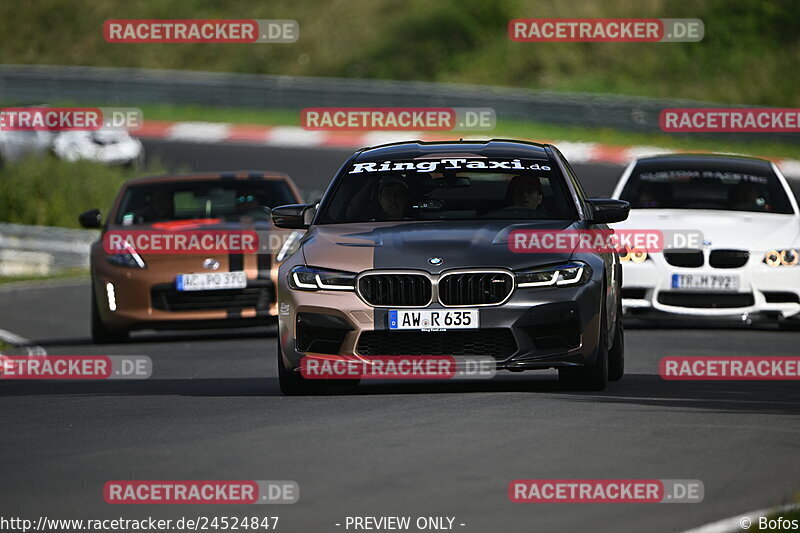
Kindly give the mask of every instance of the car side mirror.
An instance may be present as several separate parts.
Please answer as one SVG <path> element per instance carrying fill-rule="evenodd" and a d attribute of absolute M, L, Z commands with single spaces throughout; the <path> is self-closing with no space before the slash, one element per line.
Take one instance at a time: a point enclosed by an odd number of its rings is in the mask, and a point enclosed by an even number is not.
<path fill-rule="evenodd" d="M 621 222 L 627 219 L 630 211 L 630 203 L 624 200 L 595 198 L 586 201 L 589 207 L 590 213 L 587 214 L 589 224 L 603 224 Z"/>
<path fill-rule="evenodd" d="M 273 224 L 277 227 L 291 229 L 306 229 L 310 226 L 316 211 L 316 205 L 304 204 L 292 204 L 273 208 L 271 213 Z"/>
<path fill-rule="evenodd" d="M 95 208 L 84 212 L 79 215 L 78 219 L 80 224 L 85 228 L 91 229 L 98 228 L 102 228 L 102 218 L 100 210 Z"/>

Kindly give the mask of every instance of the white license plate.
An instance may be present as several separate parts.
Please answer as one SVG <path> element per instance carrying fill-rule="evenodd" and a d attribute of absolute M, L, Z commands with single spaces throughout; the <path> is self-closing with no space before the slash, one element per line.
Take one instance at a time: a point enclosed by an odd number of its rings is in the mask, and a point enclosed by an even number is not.
<path fill-rule="evenodd" d="M 684 290 L 734 291 L 738 291 L 740 284 L 740 280 L 738 275 L 704 274 L 673 274 L 671 286 L 673 289 Z"/>
<path fill-rule="evenodd" d="M 232 272 L 208 273 L 180 274 L 176 278 L 176 289 L 179 291 L 195 291 L 214 290 L 235 289 L 244 288 L 248 285 L 245 271 L 234 271 Z"/>
<path fill-rule="evenodd" d="M 389 310 L 389 330 L 419 330 L 440 331 L 452 329 L 474 329 L 479 328 L 479 309 L 463 309 L 459 310 Z"/>

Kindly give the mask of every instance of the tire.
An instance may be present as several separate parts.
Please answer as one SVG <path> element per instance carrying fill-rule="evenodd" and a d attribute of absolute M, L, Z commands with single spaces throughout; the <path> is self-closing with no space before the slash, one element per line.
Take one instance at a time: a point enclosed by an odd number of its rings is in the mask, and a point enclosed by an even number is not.
<path fill-rule="evenodd" d="M 609 357 L 607 323 L 607 318 L 605 308 L 605 295 L 601 299 L 600 315 L 601 313 L 600 329 L 597 348 L 594 354 L 593 362 L 582 367 L 567 367 L 558 369 L 560 385 L 564 390 L 602 391 L 606 388 L 609 377 Z"/>
<path fill-rule="evenodd" d="M 91 333 L 93 344 L 113 344 L 122 343 L 128 340 L 129 336 L 129 330 L 115 329 L 110 328 L 103 322 L 99 312 L 94 286 L 92 282 L 91 299 Z"/>
<path fill-rule="evenodd" d="M 618 309 L 617 327 L 615 329 L 615 336 L 612 346 L 609 350 L 608 377 L 608 381 L 618 381 L 623 377 L 625 365 L 624 346 L 624 330 L 623 326 L 621 300 Z"/>
<path fill-rule="evenodd" d="M 293 396 L 312 395 L 320 395 L 327 393 L 327 380 L 310 380 L 305 378 L 298 372 L 286 368 L 283 361 L 280 337 L 277 338 L 277 370 L 280 390 L 285 395 Z"/>

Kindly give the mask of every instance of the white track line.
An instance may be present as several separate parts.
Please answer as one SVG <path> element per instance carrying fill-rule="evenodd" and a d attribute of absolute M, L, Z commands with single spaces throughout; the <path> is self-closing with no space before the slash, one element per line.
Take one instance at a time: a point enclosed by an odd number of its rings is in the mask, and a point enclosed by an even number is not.
<path fill-rule="evenodd" d="M 29 340 L 8 331 L 0 329 L 0 340 L 13 345 L 23 347 L 30 356 L 46 356 L 47 354 L 46 350 L 42 347 L 34 344 Z"/>

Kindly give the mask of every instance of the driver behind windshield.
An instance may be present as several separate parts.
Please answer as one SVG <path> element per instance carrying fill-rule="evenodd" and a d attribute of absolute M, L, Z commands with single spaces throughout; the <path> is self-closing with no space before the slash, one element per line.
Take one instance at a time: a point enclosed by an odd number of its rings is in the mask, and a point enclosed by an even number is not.
<path fill-rule="evenodd" d="M 505 196 L 506 206 L 483 215 L 486 218 L 548 218 L 548 214 L 543 208 L 542 204 L 543 198 L 543 189 L 540 179 L 533 176 L 517 175 L 510 180 L 507 187 Z"/>
<path fill-rule="evenodd" d="M 171 190 L 160 189 L 155 191 L 146 198 L 146 203 L 138 210 L 135 213 L 136 220 L 140 223 L 151 223 L 171 220 L 173 217 L 173 200 Z"/>
<path fill-rule="evenodd" d="M 378 200 L 380 208 L 384 215 L 382 219 L 390 221 L 403 219 L 408 205 L 408 186 L 403 180 L 396 178 L 385 178 L 380 181 L 379 187 Z"/>
<path fill-rule="evenodd" d="M 523 207 L 533 209 L 538 209 L 542 202 L 543 196 L 541 181 L 537 177 L 519 175 L 512 178 L 508 186 L 508 191 L 507 195 L 511 202 L 512 206 Z"/>
<path fill-rule="evenodd" d="M 238 216 L 242 217 L 246 217 L 254 219 L 265 220 L 269 218 L 269 212 L 267 208 L 259 203 L 258 194 L 257 190 L 241 190 L 236 198 L 236 211 Z"/>

